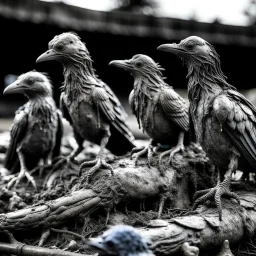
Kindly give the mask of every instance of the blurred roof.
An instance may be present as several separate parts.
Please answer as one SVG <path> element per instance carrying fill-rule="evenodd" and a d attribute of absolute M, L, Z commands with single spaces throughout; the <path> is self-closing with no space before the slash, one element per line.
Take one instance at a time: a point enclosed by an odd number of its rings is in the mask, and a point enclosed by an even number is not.
<path fill-rule="evenodd" d="M 224 25 L 217 22 L 213 23 L 205 23 L 192 20 L 184 20 L 173 18 L 156 17 L 147 15 L 122 12 L 107 12 L 91 10 L 65 4 L 62 2 L 45 2 L 34 0 L 25 0 L 21 1 L 11 0 L 1 0 L 0 5 L 0 16 L 12 19 L 16 19 L 20 21 L 36 23 L 51 24 L 70 30 L 107 33 L 125 36 L 150 37 L 160 38 L 168 40 L 179 40 L 193 34 L 200 36 L 212 43 L 240 45 L 254 47 L 256 46 L 256 31 L 255 26 L 248 26 L 250 27 L 240 26 Z"/>

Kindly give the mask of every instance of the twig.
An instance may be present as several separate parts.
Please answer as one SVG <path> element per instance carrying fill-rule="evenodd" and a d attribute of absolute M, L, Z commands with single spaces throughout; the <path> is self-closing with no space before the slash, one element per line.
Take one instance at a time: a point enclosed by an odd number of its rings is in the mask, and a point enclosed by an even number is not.
<path fill-rule="evenodd" d="M 17 243 L 12 244 L 4 243 L 0 243 L 0 248 L 1 256 L 3 252 L 4 253 L 16 255 L 29 256 L 87 256 L 84 254 L 76 253 L 64 251 L 59 249 L 50 249 L 41 247 L 26 245 L 27 244 Z"/>
<path fill-rule="evenodd" d="M 71 231 L 58 229 L 52 228 L 49 229 L 52 231 L 58 233 L 62 233 L 72 235 L 79 238 L 84 242 L 87 240 L 83 237 L 83 236 Z"/>

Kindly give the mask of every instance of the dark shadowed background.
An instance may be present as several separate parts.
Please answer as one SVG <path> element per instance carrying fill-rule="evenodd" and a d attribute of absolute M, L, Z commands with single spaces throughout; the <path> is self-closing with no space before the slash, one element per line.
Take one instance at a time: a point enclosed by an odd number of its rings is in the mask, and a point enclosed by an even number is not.
<path fill-rule="evenodd" d="M 256 94 L 253 89 L 256 84 L 255 68 L 256 50 L 256 0 L 244 0 L 244 8 L 241 8 L 241 14 L 245 20 L 236 22 L 226 21 L 217 16 L 207 22 L 202 22 L 200 16 L 200 9 L 197 5 L 199 1 L 194 1 L 195 5 L 199 11 L 192 12 L 190 17 L 172 14 L 175 18 L 169 16 L 168 12 L 160 12 L 160 6 L 166 0 L 116 0 L 107 11 L 92 10 L 67 4 L 61 1 L 13 0 L 0 0 L 1 59 L 0 80 L 0 95 L 5 87 L 17 76 L 30 70 L 34 69 L 48 73 L 53 83 L 55 92 L 54 96 L 57 103 L 60 92 L 60 87 L 63 81 L 62 68 L 59 63 L 53 62 L 35 63 L 36 58 L 47 49 L 48 43 L 54 36 L 63 32 L 72 31 L 76 32 L 86 44 L 94 61 L 94 66 L 99 77 L 110 86 L 120 99 L 130 114 L 130 110 L 127 104 L 128 95 L 132 88 L 133 78 L 125 71 L 107 66 L 110 61 L 116 59 L 127 59 L 138 53 L 147 54 L 162 65 L 167 70 L 163 73 L 167 77 L 166 81 L 186 97 L 186 69 L 178 58 L 172 55 L 156 51 L 158 45 L 169 42 L 176 42 L 190 35 L 199 35 L 214 45 L 221 57 L 222 69 L 228 78 L 228 82 L 235 86 L 253 100 Z M 0 131 L 8 128 L 17 107 L 24 103 L 26 99 L 20 95 L 0 96 Z M 232 15 L 233 8 L 231 3 L 230 8 L 226 8 L 226 16 Z M 99 5 L 104 2 L 95 0 Z M 80 1 L 73 1 L 78 5 Z M 84 5 L 86 0 L 80 2 Z M 175 1 L 170 1 L 175 5 Z M 168 4 L 166 8 L 171 8 Z"/>

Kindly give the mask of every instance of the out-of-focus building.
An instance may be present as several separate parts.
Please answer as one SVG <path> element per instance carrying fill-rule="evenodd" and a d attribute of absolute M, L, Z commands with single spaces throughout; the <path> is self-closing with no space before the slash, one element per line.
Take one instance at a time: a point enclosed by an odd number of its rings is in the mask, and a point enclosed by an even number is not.
<path fill-rule="evenodd" d="M 210 23 L 204 23 L 193 20 L 185 20 L 170 18 L 156 17 L 149 15 L 129 13 L 120 11 L 106 12 L 90 10 L 68 5 L 61 2 L 46 2 L 35 0 L 25 0 L 21 1 L 11 0 L 1 0 L 0 5 L 1 53 L 0 92 L 4 89 L 5 83 L 9 83 L 15 76 L 33 69 L 48 72 L 56 88 L 56 100 L 59 94 L 59 87 L 62 82 L 62 65 L 50 62 L 35 64 L 36 58 L 47 49 L 49 41 L 57 34 L 67 31 L 77 32 L 87 46 L 94 61 L 94 67 L 101 78 L 112 87 L 119 97 L 127 99 L 132 86 L 132 78 L 124 71 L 109 67 L 108 63 L 112 60 L 129 58 L 138 53 L 148 54 L 161 64 L 166 70 L 165 75 L 169 84 L 176 88 L 186 88 L 186 70 L 181 64 L 179 59 L 174 56 L 161 52 L 156 51 L 157 46 L 163 43 L 178 41 L 190 35 L 197 35 L 214 44 L 221 57 L 222 67 L 230 83 L 241 89 L 253 88 L 256 84 L 254 62 L 256 54 L 256 31 L 255 26 L 239 26 L 223 25 L 218 22 Z M 4 102 L 12 100 L 18 101 L 22 96 L 11 96 L 1 97 L 0 116 L 8 115 Z"/>

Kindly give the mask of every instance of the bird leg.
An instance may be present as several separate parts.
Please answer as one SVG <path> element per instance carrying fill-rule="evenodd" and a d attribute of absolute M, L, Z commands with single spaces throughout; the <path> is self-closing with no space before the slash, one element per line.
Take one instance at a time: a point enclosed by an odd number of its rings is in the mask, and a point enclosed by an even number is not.
<path fill-rule="evenodd" d="M 79 176 L 81 176 L 83 168 L 87 166 L 91 166 L 94 165 L 90 170 L 86 172 L 86 182 L 88 183 L 90 179 L 90 178 L 96 171 L 102 167 L 104 167 L 110 170 L 112 176 L 114 175 L 113 168 L 111 165 L 106 162 L 105 157 L 104 150 L 109 140 L 110 134 L 111 133 L 107 133 L 102 139 L 101 141 L 99 154 L 98 155 L 95 160 L 90 161 L 86 161 L 81 164 L 79 170 Z"/>
<path fill-rule="evenodd" d="M 16 187 L 21 180 L 25 177 L 28 179 L 29 183 L 31 182 L 31 183 L 36 190 L 37 190 L 37 186 L 35 181 L 33 177 L 30 174 L 27 169 L 25 165 L 25 159 L 20 147 L 17 148 L 17 153 L 19 158 L 21 169 L 20 167 L 20 172 L 17 177 L 15 177 L 8 183 L 7 188 L 9 189 L 13 187 L 13 186 Z"/>
<path fill-rule="evenodd" d="M 135 166 L 137 166 L 138 162 L 138 158 L 143 155 L 147 153 L 148 162 L 148 166 L 150 169 L 153 157 L 156 153 L 160 146 L 161 145 L 157 145 L 155 148 L 152 144 L 153 144 L 153 140 L 151 138 L 149 145 L 143 148 L 138 148 L 136 147 L 132 149 L 131 154 L 131 159 L 134 158 L 135 158 Z M 134 153 L 135 151 L 139 151 L 135 153 Z"/>
<path fill-rule="evenodd" d="M 238 162 L 238 157 L 235 155 L 233 155 L 230 160 L 229 164 L 228 169 L 222 182 L 220 182 L 220 175 L 218 172 L 218 182 L 215 188 L 207 189 L 200 191 L 196 192 L 194 196 L 195 201 L 192 209 L 196 209 L 198 205 L 205 203 L 206 201 L 210 199 L 214 199 L 215 202 L 219 213 L 219 219 L 222 220 L 222 210 L 221 197 L 225 196 L 229 198 L 234 198 L 240 205 L 240 200 L 238 195 L 235 193 L 231 192 L 229 188 L 231 183 L 231 177 L 233 172 L 237 170 Z"/>
<path fill-rule="evenodd" d="M 70 153 L 71 154 L 67 156 L 63 156 L 55 157 L 57 158 L 53 159 L 53 162 L 55 162 L 55 165 L 53 166 L 59 166 L 65 164 L 63 163 L 69 164 L 69 163 L 74 161 L 75 157 L 79 155 L 83 149 L 83 144 L 80 145 Z"/>
<path fill-rule="evenodd" d="M 177 145 L 169 150 L 166 151 L 161 154 L 160 153 L 159 161 L 159 165 L 162 166 L 163 164 L 162 162 L 164 157 L 169 154 L 169 159 L 168 164 L 170 165 L 173 161 L 173 159 L 174 155 L 180 151 L 183 152 L 184 150 L 184 133 L 182 130 L 179 134 L 178 141 Z"/>

